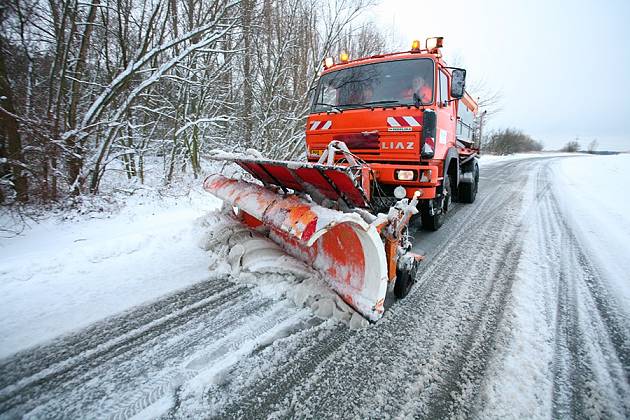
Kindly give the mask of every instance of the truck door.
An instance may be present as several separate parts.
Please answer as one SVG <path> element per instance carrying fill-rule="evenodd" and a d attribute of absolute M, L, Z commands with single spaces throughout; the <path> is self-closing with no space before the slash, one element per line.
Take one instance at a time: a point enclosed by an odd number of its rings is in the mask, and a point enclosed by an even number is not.
<path fill-rule="evenodd" d="M 439 78 L 438 105 L 438 117 L 436 137 L 436 154 L 443 158 L 448 148 L 455 144 L 455 133 L 456 121 L 454 107 L 454 102 L 449 102 L 449 78 L 445 71 L 440 69 L 438 72 Z"/>

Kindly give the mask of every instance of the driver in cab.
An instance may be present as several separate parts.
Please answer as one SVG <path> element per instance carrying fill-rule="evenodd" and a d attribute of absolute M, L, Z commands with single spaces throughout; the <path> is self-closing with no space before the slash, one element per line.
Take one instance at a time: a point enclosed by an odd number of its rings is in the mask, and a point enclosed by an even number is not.
<path fill-rule="evenodd" d="M 403 99 L 410 100 L 414 102 L 419 101 L 423 104 L 429 104 L 432 99 L 432 88 L 425 80 L 422 76 L 416 76 L 412 81 L 411 87 L 403 91 L 402 94 Z"/>

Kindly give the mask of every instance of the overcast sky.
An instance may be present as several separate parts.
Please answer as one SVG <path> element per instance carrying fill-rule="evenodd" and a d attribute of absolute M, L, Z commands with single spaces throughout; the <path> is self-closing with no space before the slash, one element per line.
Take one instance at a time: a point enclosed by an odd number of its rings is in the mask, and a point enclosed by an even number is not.
<path fill-rule="evenodd" d="M 392 34 L 392 40 L 406 50 L 413 39 L 424 39 L 431 36 L 444 36 L 444 54 L 446 59 L 455 58 L 468 72 L 468 82 L 481 81 L 502 93 L 502 111 L 490 121 L 489 128 L 513 127 L 521 129 L 543 143 L 546 149 L 556 149 L 577 137 L 584 148 L 595 138 L 599 142 L 599 150 L 630 150 L 630 0 L 571 1 L 567 0 L 540 0 L 526 1 L 504 0 L 472 1 L 382 0 L 369 17 L 382 30 Z"/>

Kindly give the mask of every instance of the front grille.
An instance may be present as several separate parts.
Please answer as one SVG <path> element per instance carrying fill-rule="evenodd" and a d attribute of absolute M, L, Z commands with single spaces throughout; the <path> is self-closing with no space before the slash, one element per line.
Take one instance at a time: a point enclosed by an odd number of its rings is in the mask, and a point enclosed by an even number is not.
<path fill-rule="evenodd" d="M 396 202 L 399 200 L 394 197 L 394 192 L 395 186 L 373 183 L 371 190 L 372 196 L 372 206 L 376 212 L 387 212 L 389 208 L 396 204 Z"/>

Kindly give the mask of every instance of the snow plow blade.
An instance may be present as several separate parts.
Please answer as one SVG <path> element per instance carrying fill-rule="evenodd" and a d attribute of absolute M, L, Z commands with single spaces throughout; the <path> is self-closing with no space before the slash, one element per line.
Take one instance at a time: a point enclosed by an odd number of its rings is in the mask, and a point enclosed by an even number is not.
<path fill-rule="evenodd" d="M 370 321 L 377 321 L 384 313 L 384 304 L 388 286 L 388 258 L 379 232 L 375 223 L 369 224 L 357 213 L 346 213 L 326 208 L 295 195 L 281 195 L 256 184 L 215 174 L 206 178 L 203 188 L 238 210 L 237 214 L 244 223 L 254 228 L 263 226 L 269 229 L 269 237 L 291 255 L 303 261 L 323 274 L 332 288 L 342 299 Z"/>
<path fill-rule="evenodd" d="M 276 186 L 286 193 L 288 191 L 316 194 L 320 198 L 342 203 L 349 208 L 369 208 L 369 197 L 370 193 L 369 180 L 369 169 L 354 162 L 354 165 L 345 166 L 317 163 L 282 161 L 257 158 L 220 156 L 217 160 L 234 163 L 267 186 Z"/>

